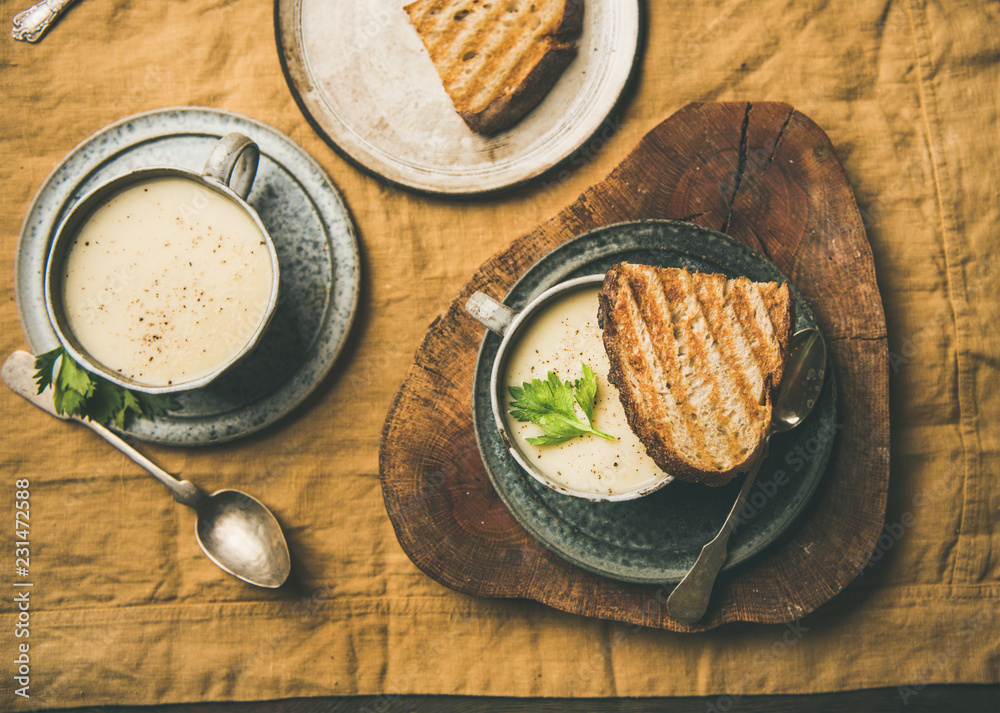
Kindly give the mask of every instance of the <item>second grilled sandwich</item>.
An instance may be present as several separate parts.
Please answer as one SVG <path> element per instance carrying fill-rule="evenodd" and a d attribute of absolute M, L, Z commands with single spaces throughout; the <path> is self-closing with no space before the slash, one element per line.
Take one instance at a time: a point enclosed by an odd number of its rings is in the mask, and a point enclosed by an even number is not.
<path fill-rule="evenodd" d="M 552 87 L 578 51 L 572 39 L 582 31 L 583 0 L 415 0 L 404 8 L 427 50 L 456 110 L 472 130 L 483 135 L 492 135 L 509 128 L 534 108 Z"/>

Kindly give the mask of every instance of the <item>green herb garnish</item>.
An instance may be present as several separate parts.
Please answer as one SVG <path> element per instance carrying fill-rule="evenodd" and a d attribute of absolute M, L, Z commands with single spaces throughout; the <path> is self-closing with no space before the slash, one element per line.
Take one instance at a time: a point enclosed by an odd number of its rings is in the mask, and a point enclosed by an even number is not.
<path fill-rule="evenodd" d="M 519 421 L 534 423 L 542 428 L 545 435 L 525 439 L 531 445 L 554 445 L 588 433 L 610 440 L 615 440 L 614 436 L 593 429 L 593 415 L 597 386 L 593 372 L 587 364 L 583 363 L 583 377 L 573 382 L 561 380 L 554 371 L 549 371 L 546 380 L 534 379 L 519 386 L 509 386 L 509 392 L 513 398 L 509 414 Z M 584 415 L 583 421 L 574 407 L 574 400 Z"/>
<path fill-rule="evenodd" d="M 83 369 L 60 347 L 35 357 L 36 380 L 39 394 L 51 385 L 53 392 L 54 407 L 59 414 L 86 418 L 104 425 L 114 425 L 124 429 L 133 418 L 150 419 L 181 407 L 173 397 L 135 392 L 114 384 Z"/>

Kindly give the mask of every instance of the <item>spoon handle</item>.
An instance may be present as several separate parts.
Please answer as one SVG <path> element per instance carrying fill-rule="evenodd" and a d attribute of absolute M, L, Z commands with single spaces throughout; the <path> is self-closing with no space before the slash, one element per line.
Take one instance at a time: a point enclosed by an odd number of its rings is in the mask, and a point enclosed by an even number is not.
<path fill-rule="evenodd" d="M 30 42 L 38 42 L 54 21 L 75 0 L 41 0 L 27 9 L 16 14 L 12 19 L 11 36 L 16 40 Z"/>
<path fill-rule="evenodd" d="M 197 487 L 188 481 L 179 481 L 140 453 L 112 431 L 94 421 L 63 415 L 56 412 L 50 387 L 39 395 L 33 378 L 34 370 L 34 357 L 23 351 L 15 351 L 4 363 L 0 372 L 0 376 L 10 389 L 44 411 L 63 420 L 72 420 L 83 424 L 99 435 L 155 477 L 169 489 L 177 502 L 194 508 L 203 495 Z"/>
<path fill-rule="evenodd" d="M 694 564 L 667 599 L 667 609 L 670 616 L 684 623 L 691 624 L 701 619 L 706 612 L 716 578 L 727 558 L 727 544 L 751 488 L 767 452 L 767 443 L 758 457 L 754 466 L 747 475 L 739 494 L 726 520 L 715 538 L 704 546 Z"/>

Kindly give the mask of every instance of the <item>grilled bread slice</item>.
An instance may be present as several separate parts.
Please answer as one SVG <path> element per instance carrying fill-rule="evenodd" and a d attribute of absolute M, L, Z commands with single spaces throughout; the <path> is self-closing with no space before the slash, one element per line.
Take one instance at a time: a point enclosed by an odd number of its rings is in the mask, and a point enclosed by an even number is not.
<path fill-rule="evenodd" d="M 509 128 L 534 108 L 549 91 L 578 51 L 571 39 L 580 33 L 582 26 L 583 0 L 415 0 L 404 8 L 427 50 L 456 110 L 473 131 L 489 136 Z"/>
<path fill-rule="evenodd" d="M 600 305 L 604 344 L 611 363 L 609 378 L 617 389 L 629 423 L 658 467 L 680 479 L 718 487 L 748 468 L 763 447 L 770 429 L 773 392 L 782 379 L 794 317 L 794 301 L 787 284 L 766 283 L 678 269 L 619 263 L 606 273 Z"/>

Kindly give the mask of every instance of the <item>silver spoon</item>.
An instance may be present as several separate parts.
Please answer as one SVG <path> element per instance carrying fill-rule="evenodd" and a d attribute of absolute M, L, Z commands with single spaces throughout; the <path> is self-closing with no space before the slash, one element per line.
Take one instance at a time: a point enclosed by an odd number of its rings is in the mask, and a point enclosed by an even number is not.
<path fill-rule="evenodd" d="M 52 24 L 74 0 L 42 0 L 13 16 L 12 23 L 11 36 L 16 40 L 30 42 L 38 42 Z"/>
<path fill-rule="evenodd" d="M 209 558 L 225 571 L 249 583 L 266 588 L 277 588 L 284 583 L 290 572 L 290 557 L 286 541 L 279 525 L 271 512 L 257 500 L 239 491 L 223 490 L 207 495 L 191 482 L 178 480 L 150 461 L 107 428 L 95 422 L 57 414 L 53 404 L 51 388 L 38 395 L 34 378 L 34 357 L 26 352 L 17 350 L 4 362 L 0 376 L 13 391 L 45 411 L 63 420 L 78 421 L 95 432 L 155 477 L 170 490 L 175 500 L 194 509 L 197 513 L 196 536 L 201 548 Z"/>
<path fill-rule="evenodd" d="M 822 389 L 826 365 L 826 351 L 823 337 L 817 328 L 798 331 L 793 337 L 785 372 L 776 394 L 772 412 L 771 434 L 788 431 L 800 425 L 812 410 Z M 734 505 L 721 529 L 714 539 L 703 547 L 695 563 L 668 598 L 667 609 L 670 616 L 684 623 L 696 623 L 706 612 L 716 578 L 727 558 L 727 543 L 768 449 L 767 441 L 762 453 L 748 474 Z"/>

